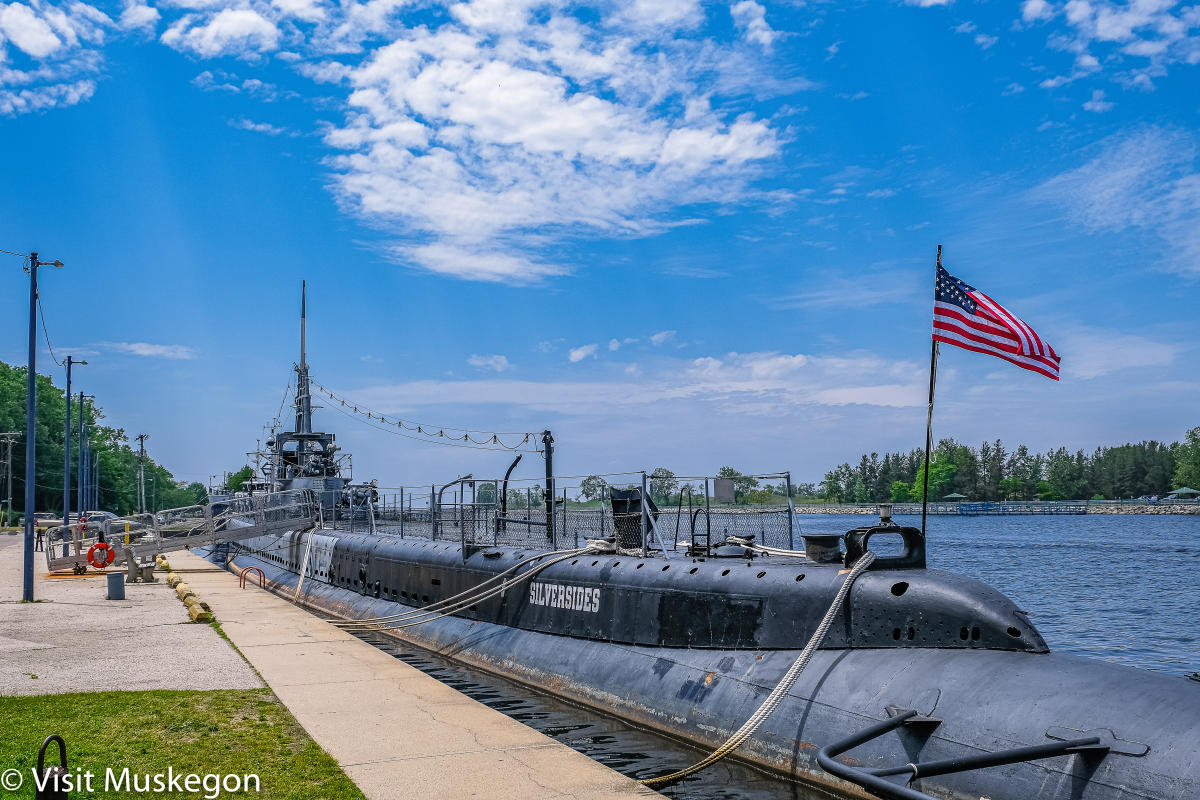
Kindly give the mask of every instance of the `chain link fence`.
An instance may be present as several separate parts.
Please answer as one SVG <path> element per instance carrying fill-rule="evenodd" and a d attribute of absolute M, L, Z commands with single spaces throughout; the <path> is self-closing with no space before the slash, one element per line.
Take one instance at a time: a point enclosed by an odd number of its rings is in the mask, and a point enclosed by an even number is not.
<path fill-rule="evenodd" d="M 786 473 L 739 477 L 747 491 L 720 482 L 725 478 L 657 478 L 634 473 L 609 483 L 595 478 L 556 478 L 551 520 L 545 492 L 539 484 L 464 479 L 438 488 L 375 488 L 350 494 L 325 512 L 325 525 L 344 531 L 485 546 L 500 545 L 536 549 L 561 549 L 584 546 L 588 540 L 615 537 L 619 548 L 626 551 L 659 550 L 683 552 L 692 547 L 700 549 L 719 544 L 731 536 L 746 538 L 774 547 L 796 549 L 800 532 L 787 492 L 791 489 Z M 753 489 L 769 479 L 778 479 L 778 485 Z"/>

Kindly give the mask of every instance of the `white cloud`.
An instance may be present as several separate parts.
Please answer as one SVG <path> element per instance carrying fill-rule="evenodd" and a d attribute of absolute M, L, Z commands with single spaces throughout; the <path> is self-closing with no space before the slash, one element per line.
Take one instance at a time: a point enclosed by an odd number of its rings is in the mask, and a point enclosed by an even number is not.
<path fill-rule="evenodd" d="M 346 207 L 376 224 L 428 245 L 402 245 L 396 251 L 408 264 L 469 279 L 534 281 L 566 271 L 542 257 L 552 242 L 576 236 L 646 236 L 667 229 L 661 213 L 682 204 L 728 205 L 744 202 L 759 162 L 777 155 L 780 146 L 771 123 L 746 114 L 729 117 L 714 111 L 707 98 L 739 60 L 729 45 L 669 36 L 673 25 L 687 30 L 696 3 L 670 4 L 662 28 L 628 30 L 615 23 L 631 14 L 640 19 L 650 6 L 625 6 L 591 25 L 546 3 L 496 3 L 478 0 L 453 6 L 454 21 L 438 27 L 393 28 L 390 42 L 372 51 L 357 65 L 324 62 L 313 78 L 349 84 L 346 121 L 327 132 L 325 143 L 343 152 L 331 160 L 336 188 Z"/>
<path fill-rule="evenodd" d="M 640 371 L 635 363 L 623 369 L 628 379 L 617 381 L 537 381 L 496 378 L 487 380 L 421 380 L 393 386 L 381 386 L 355 390 L 355 400 L 388 413 L 421 406 L 460 403 L 512 405 L 535 411 L 554 411 L 573 415 L 604 416 L 634 407 L 656 407 L 669 413 L 684 409 L 710 408 L 729 413 L 768 417 L 789 412 L 795 405 L 818 406 L 857 405 L 911 409 L 924 405 L 924 377 L 915 364 L 861 354 L 836 358 L 773 352 L 765 352 L 669 361 L 654 370 L 653 381 L 639 382 Z"/>
<path fill-rule="evenodd" d="M 609 352 L 615 352 L 620 348 L 621 344 L 620 340 L 614 338 L 609 340 L 608 347 Z"/>
<path fill-rule="evenodd" d="M 0 114 L 11 115 L 34 112 L 56 107 L 71 106 L 89 99 L 94 93 L 97 84 L 91 80 L 82 80 L 73 83 L 52 85 L 16 90 L 0 89 Z"/>
<path fill-rule="evenodd" d="M 979 33 L 975 35 L 973 40 L 977 46 L 985 50 L 989 49 L 998 42 L 998 37 L 982 33 Z"/>
<path fill-rule="evenodd" d="M 731 7 L 730 11 L 735 24 L 742 30 L 747 39 L 760 45 L 766 50 L 770 50 L 774 42 L 780 35 L 768 25 L 765 18 L 765 8 L 754 0 L 741 0 Z"/>
<path fill-rule="evenodd" d="M 258 12 L 249 8 L 225 8 L 202 23 L 197 15 L 187 14 L 172 24 L 160 38 L 163 43 L 173 48 L 192 52 L 203 57 L 230 55 L 242 58 L 254 58 L 278 48 L 280 32 L 276 25 Z"/>
<path fill-rule="evenodd" d="M 0 3 L 0 86 L 0 114 L 11 115 L 42 111 L 83 102 L 92 96 L 96 89 L 96 79 L 103 65 L 101 50 L 106 34 L 116 26 L 108 16 L 93 6 L 77 0 L 60 6 L 40 0 L 27 2 Z"/>
<path fill-rule="evenodd" d="M 1167 366 L 1173 363 L 1181 351 L 1178 346 L 1137 335 L 1124 334 L 1117 331 L 1086 326 L 1075 326 L 1065 330 L 1055 348 L 1062 358 L 1062 369 L 1066 376 L 1086 380 L 1133 369 L 1157 366 Z"/>
<path fill-rule="evenodd" d="M 594 355 L 599 347 L 595 344 L 588 344 L 579 347 L 570 349 L 568 355 L 569 362 L 576 363 Z"/>
<path fill-rule="evenodd" d="M 650 336 L 650 340 L 654 346 L 658 346 L 674 338 L 677 332 L 674 330 L 664 330 L 656 333 Z"/>
<path fill-rule="evenodd" d="M 157 9 L 137 0 L 128 0 L 119 20 L 120 28 L 127 30 L 150 29 L 155 28 L 161 16 Z"/>
<path fill-rule="evenodd" d="M 325 19 L 326 13 L 319 0 L 271 0 L 272 4 L 284 14 L 308 22 L 315 22 Z"/>
<path fill-rule="evenodd" d="M 296 136 L 296 133 L 287 128 L 276 126 L 269 123 L 253 121 L 247 118 L 238 118 L 229 120 L 228 124 L 232 127 L 240 130 L 261 133 L 271 136 L 277 136 L 281 135 Z"/>
<path fill-rule="evenodd" d="M 1148 127 L 1115 135 L 1101 142 L 1093 158 L 1078 168 L 1065 172 L 1042 184 L 1033 194 L 1035 200 L 1053 203 L 1063 208 L 1069 219 L 1091 230 L 1120 232 L 1132 229 L 1153 233 L 1167 245 L 1162 257 L 1146 261 L 1173 271 L 1200 276 L 1200 174 L 1196 170 L 1197 142 L 1194 134 L 1178 130 Z"/>
<path fill-rule="evenodd" d="M 1048 19 L 1053 16 L 1054 11 L 1050 4 L 1045 0 L 1024 0 L 1022 7 L 1022 18 L 1026 23 Z"/>
<path fill-rule="evenodd" d="M 189 360 L 195 358 L 196 353 L 193 348 L 180 345 L 153 344 L 140 342 L 102 342 L 100 347 L 128 354 L 145 357 L 158 357 L 175 360 Z"/>
<path fill-rule="evenodd" d="M 1117 77 L 1124 84 L 1145 89 L 1153 88 L 1153 78 L 1167 74 L 1167 66 L 1174 64 L 1194 65 L 1200 62 L 1200 34 L 1194 33 L 1200 26 L 1200 15 L 1191 7 L 1164 0 L 1134 0 L 1130 2 L 1115 0 L 1070 0 L 1064 5 L 1066 32 L 1052 32 L 1049 42 L 1052 48 L 1076 54 L 1078 69 L 1084 72 L 1100 70 L 1101 62 L 1089 50 L 1104 50 L 1107 54 L 1106 62 L 1119 71 Z M 1027 22 L 1054 17 L 1054 8 L 1041 0 L 1028 0 L 1022 8 L 1022 19 Z"/>
<path fill-rule="evenodd" d="M 467 359 L 467 363 L 476 368 L 498 372 L 502 372 L 510 368 L 511 365 L 506 356 L 497 354 L 489 355 L 481 355 L 473 354 Z"/>
<path fill-rule="evenodd" d="M 1114 107 L 1114 103 L 1105 99 L 1106 93 L 1101 89 L 1093 90 L 1092 95 L 1090 100 L 1085 102 L 1082 107 L 1089 112 L 1100 113 L 1110 110 Z"/>
<path fill-rule="evenodd" d="M 11 3 L 0 8 L 0 32 L 18 48 L 28 55 L 38 59 L 48 56 L 64 46 L 47 21 L 36 13 L 29 6 L 19 3 Z"/>
<path fill-rule="evenodd" d="M 914 302 L 926 288 L 924 282 L 909 271 L 862 271 L 848 276 L 835 273 L 822 274 L 812 282 L 817 288 L 807 288 L 791 294 L 774 295 L 765 301 L 770 307 L 785 310 L 799 309 L 806 310 L 859 308 L 880 305 L 901 305 Z M 909 230 L 925 227 L 928 223 L 917 226 L 909 226 Z"/>

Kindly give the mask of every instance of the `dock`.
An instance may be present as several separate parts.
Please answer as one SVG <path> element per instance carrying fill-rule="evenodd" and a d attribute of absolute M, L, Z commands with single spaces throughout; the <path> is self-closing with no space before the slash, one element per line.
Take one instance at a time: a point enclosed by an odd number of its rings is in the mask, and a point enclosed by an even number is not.
<path fill-rule="evenodd" d="M 591 800 L 658 797 L 655 792 L 531 728 L 454 690 L 432 677 L 253 584 L 242 590 L 237 577 L 188 552 L 171 556 L 172 567 L 208 602 L 226 635 L 317 743 L 330 753 L 369 799 L 449 797 L 500 800 L 522 798 Z"/>

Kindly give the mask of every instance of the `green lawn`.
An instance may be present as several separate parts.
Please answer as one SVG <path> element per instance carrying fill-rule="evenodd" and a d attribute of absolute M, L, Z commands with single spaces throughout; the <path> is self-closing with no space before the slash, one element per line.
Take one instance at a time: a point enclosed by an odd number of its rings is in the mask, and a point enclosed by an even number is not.
<path fill-rule="evenodd" d="M 104 791 L 105 769 L 111 767 L 116 775 L 128 766 L 130 773 L 165 774 L 170 766 L 176 774 L 258 775 L 261 792 L 219 793 L 221 798 L 269 798 L 273 800 L 347 800 L 364 796 L 333 759 L 316 744 L 268 689 L 253 690 L 108 692 L 0 698 L 0 770 L 18 768 L 24 774 L 25 786 L 15 794 L 0 789 L 0 798 L 32 798 L 34 793 L 29 768 L 36 765 L 36 753 L 46 735 L 58 732 L 66 741 L 69 767 L 94 771 L 93 791 L 71 792 L 71 798 L 212 797 L 211 791 L 147 793 Z M 58 763 L 57 746 L 49 747 L 47 764 Z"/>

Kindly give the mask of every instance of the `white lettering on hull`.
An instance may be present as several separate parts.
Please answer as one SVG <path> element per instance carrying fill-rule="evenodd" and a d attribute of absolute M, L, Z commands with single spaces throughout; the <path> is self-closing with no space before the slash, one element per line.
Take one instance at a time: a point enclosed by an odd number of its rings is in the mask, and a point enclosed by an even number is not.
<path fill-rule="evenodd" d="M 535 582 L 530 585 L 529 602 L 534 605 L 594 613 L 599 611 L 600 592 L 599 588 L 542 583 Z"/>

